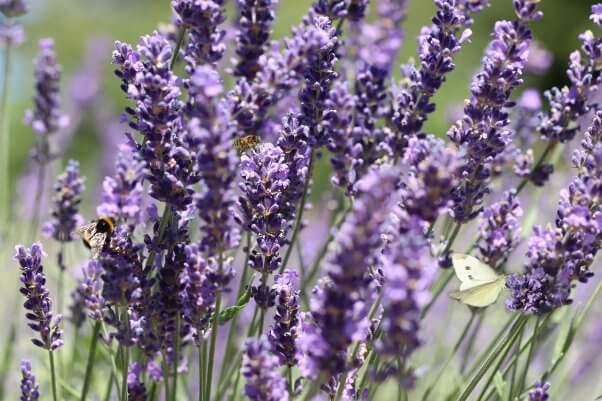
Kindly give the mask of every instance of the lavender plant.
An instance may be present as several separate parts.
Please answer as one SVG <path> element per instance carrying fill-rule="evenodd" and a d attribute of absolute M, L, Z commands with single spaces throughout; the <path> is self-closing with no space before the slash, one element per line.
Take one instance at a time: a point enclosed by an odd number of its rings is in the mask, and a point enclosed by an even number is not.
<path fill-rule="evenodd" d="M 84 180 L 75 160 L 57 178 L 50 219 L 42 230 L 58 249 L 57 305 L 53 308 L 54 274 L 42 268 L 43 245 L 16 246 L 26 320 L 34 333 L 33 344 L 48 352 L 52 399 L 250 401 L 291 400 L 307 401 L 428 400 L 550 400 L 551 383 L 563 383 L 558 369 L 572 349 L 587 312 L 593 310 L 602 287 L 592 290 L 584 285 L 592 280 L 602 242 L 602 114 L 595 95 L 600 81 L 600 39 L 588 31 L 580 36 L 583 48 L 570 56 L 567 88 L 546 91 L 549 107 L 543 107 L 539 90 L 522 87 L 528 70 L 545 73 L 545 66 L 534 67 L 532 26 L 544 17 L 536 0 L 507 0 L 515 19 L 497 21 L 460 116 L 442 139 L 428 132 L 438 97 L 472 33 L 471 28 L 488 0 L 435 0 L 432 21 L 420 31 L 417 43 L 418 65 L 411 61 L 400 66 L 401 79 L 396 79 L 396 61 L 404 36 L 406 0 L 316 0 L 289 36 L 277 42 L 270 37 L 279 12 L 276 0 L 238 0 L 236 23 L 229 24 L 224 0 L 172 0 L 172 25 L 142 36 L 136 45 L 117 41 L 111 59 L 125 100 L 123 136 L 111 175 L 103 178 L 100 200 L 86 209 L 97 210 L 90 224 L 95 250 L 85 258 L 68 257 L 82 219 Z M 49 137 L 66 125 L 67 117 L 60 111 L 59 68 L 51 39 L 45 39 L 35 63 L 36 96 L 25 121 L 40 135 L 35 156 L 42 175 L 58 152 L 51 151 Z M 554 166 L 563 147 L 573 142 L 569 183 L 560 191 L 552 225 L 534 224 L 533 187 L 557 188 Z M 43 399 L 47 390 L 43 363 L 37 358 L 21 364 L 21 400 Z M 454 272 L 461 278 L 460 290 L 474 298 L 487 297 L 503 283 L 505 303 L 484 302 L 469 308 L 442 302 Z M 313 191 L 322 156 L 331 161 L 329 196 L 337 207 L 324 207 Z M 69 325 L 62 323 L 63 272 L 76 272 Z M 27 10 L 18 0 L 0 0 L 0 12 L 11 19 Z M 480 264 L 456 265 L 458 252 L 475 256 Z M 601 26 L 602 4 L 592 7 L 592 23 Z M 576 305 L 577 291 L 590 291 L 584 308 Z M 259 140 L 248 146 L 234 146 L 250 136 Z M 545 339 L 557 338 L 553 358 Z M 424 355 L 434 348 L 442 352 L 435 360 Z M 322 224 L 329 232 L 317 234 Z"/>

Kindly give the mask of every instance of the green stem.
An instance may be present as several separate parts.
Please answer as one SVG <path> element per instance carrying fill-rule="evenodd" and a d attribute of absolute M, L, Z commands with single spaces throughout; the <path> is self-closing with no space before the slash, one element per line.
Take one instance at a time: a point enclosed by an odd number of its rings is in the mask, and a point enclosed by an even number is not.
<path fill-rule="evenodd" d="M 470 368 L 465 376 L 469 377 L 473 375 L 486 358 L 490 349 L 496 345 L 502 338 L 506 332 L 508 327 L 512 325 L 515 317 L 511 316 L 508 321 L 503 324 L 498 332 L 495 336 L 484 349 L 484 350 L 476 359 L 473 363 L 472 367 Z"/>
<path fill-rule="evenodd" d="M 523 329 L 527 319 L 526 317 L 519 315 L 514 319 L 512 327 L 503 341 L 495 347 L 490 348 L 486 360 L 469 382 L 462 392 L 457 401 L 466 401 L 480 381 L 481 379 L 495 361 L 500 353 L 505 349 L 509 342 L 513 341 L 518 336 L 519 332 Z"/>
<path fill-rule="evenodd" d="M 127 379 L 129 368 L 129 361 L 130 355 L 128 346 L 124 345 L 122 348 L 123 365 L 122 368 L 122 388 L 121 386 L 122 393 L 121 398 L 123 401 L 127 401 L 128 397 L 127 389 L 128 391 Z M 131 332 L 130 331 L 129 316 L 128 317 L 127 307 L 126 307 L 122 318 L 126 321 L 127 333 Z"/>
<path fill-rule="evenodd" d="M 201 346 L 199 345 L 198 349 L 199 375 L 199 384 L 198 401 L 203 401 L 204 389 L 204 378 L 206 362 L 205 353 Z"/>
<path fill-rule="evenodd" d="M 121 396 L 121 391 L 118 379 L 119 376 L 116 361 L 117 356 L 114 354 L 113 350 L 110 345 L 105 343 L 107 347 L 107 351 L 109 355 L 110 364 L 111 364 L 112 373 L 114 380 L 114 385 L 116 386 L 118 395 Z M 108 331 L 107 333 L 106 327 L 103 321 L 101 321 L 101 329 L 103 333 L 104 339 L 109 338 Z"/>
<path fill-rule="evenodd" d="M 180 314 L 176 315 L 175 347 L 174 351 L 173 370 L 173 374 L 172 397 L 172 401 L 177 401 L 177 392 L 178 372 L 177 370 L 179 361 L 180 345 L 180 324 L 181 326 Z"/>
<path fill-rule="evenodd" d="M 532 336 L 533 340 L 529 346 L 529 350 L 527 354 L 527 358 L 524 365 L 520 376 L 516 393 L 519 394 L 524 389 L 529 368 L 534 354 L 535 346 L 537 342 L 537 338 L 540 326 L 540 317 L 538 316 L 534 324 L 533 334 Z"/>
<path fill-rule="evenodd" d="M 423 319 L 428 313 L 445 288 L 451 280 L 453 276 L 453 270 L 449 269 L 443 273 L 433 287 L 432 294 L 433 294 L 427 305 L 423 309 L 421 312 L 421 319 Z"/>
<path fill-rule="evenodd" d="M 111 397 L 111 393 L 114 381 L 114 376 L 112 372 L 110 372 L 109 380 L 107 384 L 107 387 L 105 391 L 105 395 L 103 399 L 105 401 L 109 401 Z"/>
<path fill-rule="evenodd" d="M 57 382 L 55 368 L 54 358 L 53 351 L 49 350 L 48 349 L 49 356 L 51 375 L 51 384 L 53 397 L 53 401 L 57 401 L 58 400 L 57 393 L 57 388 L 56 384 Z"/>
<path fill-rule="evenodd" d="M 165 235 L 166 230 L 171 220 L 173 215 L 173 211 L 170 205 L 166 204 L 159 226 L 158 233 L 156 239 L 153 244 L 152 248 L 148 255 L 144 270 L 145 275 L 149 273 L 155 261 L 156 256 L 156 252 L 155 250 L 158 244 L 162 242 Z"/>
<path fill-rule="evenodd" d="M 177 39 L 176 41 L 176 45 L 170 61 L 170 70 L 173 70 L 174 67 L 181 47 L 187 30 L 186 26 L 183 26 L 178 33 Z"/>
<path fill-rule="evenodd" d="M 427 401 L 430 394 L 437 384 L 439 380 L 443 375 L 449 364 L 459 349 L 473 323 L 477 315 L 477 312 L 471 310 L 471 315 L 461 334 L 457 340 L 454 346 L 448 356 L 445 360 L 434 380 L 432 384 L 428 387 L 423 396 L 421 401 Z"/>
<path fill-rule="evenodd" d="M 293 248 L 299 234 L 303 220 L 303 216 L 307 199 L 312 178 L 314 159 L 314 155 L 313 150 L 310 154 L 310 158 L 308 166 L 308 170 L 306 178 L 304 184 L 302 196 L 298 208 L 297 214 L 294 225 L 292 236 L 281 266 L 278 273 L 282 273 L 285 269 L 292 253 Z"/>
<path fill-rule="evenodd" d="M 8 115 L 9 104 L 8 100 L 10 80 L 11 64 L 11 46 L 8 42 L 5 48 L 4 67 L 2 94 L 0 100 L 0 119 L 2 122 L 0 144 L 0 157 L 2 165 L 0 167 L 1 171 L 0 188 L 2 188 L 2 197 L 0 200 L 0 222 L 3 226 L 0 236 L 0 240 L 4 242 L 7 227 L 8 228 L 10 196 L 10 127 Z M 10 25 L 10 21 L 8 18 L 5 24 Z"/>
<path fill-rule="evenodd" d="M 85 401 L 87 396 L 92 376 L 92 372 L 94 365 L 96 353 L 96 349 L 101 326 L 100 322 L 96 321 L 94 325 L 93 330 L 91 342 L 89 350 L 87 363 L 86 366 L 85 376 L 80 398 L 80 401 Z"/>
<path fill-rule="evenodd" d="M 215 351 L 216 347 L 217 339 L 218 328 L 217 319 L 215 319 L 212 326 L 211 330 L 211 340 L 209 352 L 208 367 L 208 371 L 206 384 L 205 399 L 207 401 L 211 401 L 212 380 L 214 363 Z M 216 297 L 216 303 L 215 307 L 214 316 L 218 316 L 220 311 L 221 305 L 222 295 L 221 290 L 218 290 Z M 221 272 L 223 268 L 223 254 L 221 250 L 218 259 L 218 272 L 222 273 Z"/>
<path fill-rule="evenodd" d="M 478 319 L 475 328 L 469 337 L 469 341 L 464 351 L 460 366 L 460 373 L 464 372 L 467 366 L 469 358 L 481 328 L 484 321 L 485 313 L 479 313 Z"/>
<path fill-rule="evenodd" d="M 546 147 L 535 164 L 532 170 L 533 171 L 537 170 L 545 161 L 552 150 L 557 146 L 558 142 L 556 140 L 552 140 L 548 142 Z M 526 186 L 530 181 L 529 177 L 524 177 L 517 187 L 517 194 L 519 194 Z"/>
<path fill-rule="evenodd" d="M 289 398 L 291 399 L 295 398 L 293 396 L 293 382 L 292 367 L 287 365 L 288 388 L 289 394 Z"/>
<path fill-rule="evenodd" d="M 2 366 L 0 372 L 0 400 L 4 400 L 5 390 L 5 385 L 8 374 L 9 367 L 11 367 L 15 347 L 14 346 L 16 339 L 16 319 L 11 319 L 8 335 L 6 338 L 6 343 L 4 344 L 3 351 Z"/>
<path fill-rule="evenodd" d="M 162 374 L 164 383 L 164 387 L 165 401 L 168 401 L 171 393 L 170 390 L 169 384 L 168 363 L 167 356 L 165 352 L 166 351 L 162 351 L 162 360 L 163 358 L 162 367 Z"/>

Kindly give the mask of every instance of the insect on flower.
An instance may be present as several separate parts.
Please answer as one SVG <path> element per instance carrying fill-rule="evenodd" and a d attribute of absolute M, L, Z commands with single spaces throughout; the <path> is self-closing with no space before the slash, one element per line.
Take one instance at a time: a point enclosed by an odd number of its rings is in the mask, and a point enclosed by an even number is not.
<path fill-rule="evenodd" d="M 239 155 L 247 151 L 255 148 L 261 141 L 260 137 L 256 135 L 244 135 L 246 136 L 239 137 L 234 140 L 234 145 Z"/>
<path fill-rule="evenodd" d="M 77 228 L 76 231 L 81 238 L 86 247 L 91 250 L 93 259 L 97 259 L 99 256 L 101 251 L 109 242 L 111 236 L 115 228 L 115 222 L 113 218 L 108 216 L 102 216 L 97 219 L 93 220 L 89 223 Z"/>

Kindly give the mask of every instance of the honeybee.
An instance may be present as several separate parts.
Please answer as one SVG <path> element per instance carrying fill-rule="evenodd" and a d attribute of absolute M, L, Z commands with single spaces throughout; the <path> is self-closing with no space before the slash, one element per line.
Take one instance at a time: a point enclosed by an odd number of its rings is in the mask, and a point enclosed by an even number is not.
<path fill-rule="evenodd" d="M 234 140 L 234 145 L 239 155 L 240 155 L 246 151 L 255 148 L 261 141 L 260 137 L 256 135 L 247 135 L 245 136 L 239 137 Z"/>
<path fill-rule="evenodd" d="M 92 256 L 93 259 L 97 259 L 105 246 L 107 246 L 111 236 L 115 228 L 115 220 L 111 217 L 103 216 L 93 220 L 89 223 L 77 228 L 76 232 L 82 239 L 84 246 L 91 250 Z"/>

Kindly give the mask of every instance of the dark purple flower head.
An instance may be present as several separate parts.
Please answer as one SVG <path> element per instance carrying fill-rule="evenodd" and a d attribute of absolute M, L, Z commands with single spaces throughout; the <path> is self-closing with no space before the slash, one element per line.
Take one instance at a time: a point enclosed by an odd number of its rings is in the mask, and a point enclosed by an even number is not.
<path fill-rule="evenodd" d="M 242 154 L 240 168 L 242 180 L 240 187 L 243 194 L 239 199 L 240 214 L 236 217 L 243 227 L 256 235 L 256 247 L 251 251 L 249 263 L 251 267 L 260 272 L 267 273 L 277 270 L 281 265 L 280 249 L 285 242 L 290 222 L 286 220 L 280 209 L 285 198 L 284 194 L 289 187 L 289 168 L 285 162 L 284 152 L 277 146 L 268 143 L 260 145 L 257 149 Z"/>
<path fill-rule="evenodd" d="M 39 391 L 39 386 L 36 382 L 35 376 L 31 370 L 31 363 L 27 360 L 23 360 L 21 363 L 21 370 L 22 376 L 20 388 L 21 388 L 21 394 L 20 401 L 38 401 L 40 396 Z"/>
<path fill-rule="evenodd" d="M 274 284 L 272 288 L 276 294 L 276 312 L 273 325 L 268 336 L 271 348 L 279 360 L 281 365 L 285 365 L 290 367 L 295 366 L 298 360 L 296 342 L 299 329 L 299 278 L 297 273 L 293 271 L 287 271 L 274 277 Z"/>
<path fill-rule="evenodd" d="M 286 382 L 278 372 L 278 358 L 270 352 L 268 341 L 263 337 L 259 339 L 249 339 L 245 342 L 241 371 L 246 380 L 246 384 L 244 390 L 245 395 L 252 401 L 288 401 L 289 397 Z"/>
<path fill-rule="evenodd" d="M 81 200 L 81 195 L 85 188 L 84 184 L 85 178 L 80 176 L 80 171 L 79 162 L 74 160 L 70 160 L 67 165 L 65 172 L 58 177 L 54 188 L 55 194 L 53 201 L 52 219 L 43 225 L 42 231 L 47 237 L 51 237 L 60 242 L 69 242 L 74 240 L 77 236 L 75 229 L 83 223 L 83 217 L 78 213 Z"/>
<path fill-rule="evenodd" d="M 549 395 L 550 383 L 538 382 L 533 389 L 529 391 L 528 396 L 528 401 L 545 401 L 549 400 Z"/>
<path fill-rule="evenodd" d="M 299 94 L 301 112 L 299 118 L 301 124 L 309 128 L 310 145 L 315 146 L 327 145 L 327 140 L 322 122 L 326 102 L 329 96 L 333 83 L 338 77 L 335 67 L 338 59 L 337 51 L 339 44 L 335 29 L 332 25 L 330 18 L 310 13 L 306 21 L 312 34 L 310 38 L 315 45 L 306 55 L 306 62 L 304 74 L 304 85 Z"/>
<path fill-rule="evenodd" d="M 48 38 L 39 40 L 39 53 L 35 61 L 35 86 L 34 109 L 26 111 L 24 119 L 27 124 L 31 125 L 34 131 L 41 135 L 51 134 L 67 126 L 69 121 L 67 116 L 61 113 L 60 108 L 60 81 L 62 73 L 62 67 L 56 61 L 56 56 L 54 50 L 54 40 Z"/>
<path fill-rule="evenodd" d="M 52 308 L 52 304 L 46 284 L 46 278 L 44 274 L 41 259 L 45 254 L 40 243 L 34 243 L 31 248 L 26 248 L 21 245 L 16 246 L 16 253 L 15 258 L 19 263 L 21 267 L 21 273 L 20 278 L 22 285 L 20 289 L 21 294 L 25 296 L 26 300 L 24 304 L 26 311 L 26 317 L 30 322 L 29 327 L 39 334 L 39 338 L 32 339 L 33 344 L 37 346 L 48 350 L 53 351 L 59 348 L 63 345 L 62 335 L 63 331 L 59 327 L 62 317 L 60 314 L 53 320 Z"/>
<path fill-rule="evenodd" d="M 458 183 L 457 172 L 461 165 L 461 159 L 457 152 L 446 146 L 444 142 L 431 136 L 423 138 L 414 137 L 410 139 L 403 158 L 403 163 L 411 167 L 410 171 L 404 182 L 402 198 L 402 205 L 409 215 L 415 216 L 429 223 L 433 223 L 437 217 L 449 208 L 451 194 Z"/>
<path fill-rule="evenodd" d="M 582 42 L 581 51 L 571 52 L 567 74 L 570 84 L 561 89 L 554 88 L 546 92 L 546 96 L 550 104 L 550 111 L 544 115 L 539 127 L 539 132 L 548 139 L 563 142 L 571 141 L 580 130 L 579 118 L 587 114 L 593 107 L 593 94 L 597 89 L 601 79 L 602 63 L 602 39 L 600 35 L 596 36 L 589 30 L 578 36 Z M 598 25 L 600 5 L 593 5 L 591 19 Z"/>
<path fill-rule="evenodd" d="M 493 38 L 486 51 L 481 70 L 473 80 L 471 87 L 471 97 L 465 102 L 464 117 L 449 130 L 448 135 L 451 140 L 466 151 L 465 164 L 461 171 L 462 182 L 454 192 L 453 216 L 457 221 L 465 222 L 475 217 L 482 202 L 483 197 L 488 191 L 489 180 L 494 172 L 496 157 L 504 153 L 511 140 L 513 132 L 509 127 L 509 110 L 514 104 L 510 99 L 513 90 L 522 83 L 522 74 L 532 35 L 527 23 L 539 18 L 541 14 L 534 9 L 535 2 L 516 0 L 514 6 L 518 19 L 512 22 L 500 21 L 496 23 Z"/>
<path fill-rule="evenodd" d="M 226 19 L 225 12 L 223 6 L 223 0 L 172 0 L 172 6 L 177 16 L 180 29 L 186 29 L 187 39 L 184 51 L 184 55 L 188 67 L 189 73 L 197 66 L 205 64 L 213 64 L 220 60 L 223 55 L 225 50 L 225 45 L 221 42 L 226 32 L 219 27 Z"/>
<path fill-rule="evenodd" d="M 272 26 L 275 16 L 275 10 L 278 0 L 237 0 L 240 16 L 236 50 L 238 60 L 233 72 L 235 76 L 241 76 L 250 81 L 252 81 L 260 67 L 258 59 L 265 51 L 271 34 Z"/>
<path fill-rule="evenodd" d="M 137 362 L 130 365 L 128 369 L 127 380 L 127 394 L 128 400 L 135 401 L 147 401 L 147 396 L 146 388 L 140 376 L 144 373 L 144 366 Z"/>
<path fill-rule="evenodd" d="M 215 270 L 215 266 L 209 266 L 208 261 L 204 259 L 197 245 L 193 244 L 186 246 L 185 251 L 186 257 L 183 270 L 180 275 L 180 299 L 183 309 L 183 319 L 191 326 L 193 337 L 198 344 L 203 340 L 205 333 L 209 326 L 209 321 L 213 313 L 216 291 L 217 286 L 213 279 L 212 274 Z"/>
<path fill-rule="evenodd" d="M 395 168 L 383 167 L 370 173 L 357 184 L 358 194 L 351 211 L 339 231 L 327 257 L 328 262 L 326 276 L 314 290 L 310 307 L 311 311 L 310 320 L 304 323 L 303 333 L 300 338 L 300 348 L 303 354 L 301 368 L 304 375 L 315 379 L 321 374 L 326 374 L 328 378 L 347 370 L 347 349 L 354 340 L 364 339 L 368 331 L 369 323 L 367 318 L 374 292 L 371 286 L 370 270 L 376 263 L 376 254 L 382 243 L 382 228 L 394 203 L 399 201 L 396 189 L 399 173 Z"/>
<path fill-rule="evenodd" d="M 113 176 L 107 177 L 103 180 L 102 202 L 97 208 L 97 214 L 100 216 L 111 216 L 117 220 L 123 222 L 127 222 L 131 224 L 137 224 L 141 222 L 142 214 L 142 206 L 144 191 L 143 183 L 144 173 L 144 163 L 140 160 L 132 145 L 128 143 L 121 145 L 115 161 L 115 171 Z"/>
<path fill-rule="evenodd" d="M 516 195 L 515 191 L 509 191 L 504 194 L 501 200 L 486 208 L 482 212 L 479 217 L 479 230 L 481 235 L 481 239 L 478 245 L 480 253 L 486 263 L 495 268 L 505 261 L 511 252 L 518 244 L 520 240 L 520 224 L 518 219 L 523 213 L 519 200 Z"/>
<path fill-rule="evenodd" d="M 429 114 L 435 110 L 435 106 L 431 99 L 445 81 L 447 74 L 455 69 L 454 58 L 471 34 L 469 27 L 473 24 L 468 14 L 479 9 L 467 8 L 464 2 L 452 0 L 437 0 L 435 4 L 437 8 L 431 27 L 423 27 L 418 39 L 418 50 L 420 61 L 419 69 L 411 65 L 402 66 L 402 72 L 404 79 L 402 86 L 398 87 L 391 114 L 391 118 L 395 129 L 389 139 L 389 145 L 396 156 L 401 157 L 405 146 L 409 137 L 419 133 Z"/>
<path fill-rule="evenodd" d="M 384 282 L 382 290 L 382 303 L 384 310 L 381 325 L 384 334 L 377 343 L 376 349 L 381 355 L 395 358 L 401 357 L 403 362 L 412 354 L 421 343 L 419 335 L 420 321 L 420 314 L 423 308 L 430 299 L 430 286 L 437 272 L 437 265 L 430 253 L 430 245 L 424 234 L 424 223 L 418 218 L 408 216 L 403 210 L 397 210 L 396 216 L 396 227 L 384 252 L 382 269 L 384 277 Z M 393 374 L 391 370 L 387 368 L 387 374 Z"/>
<path fill-rule="evenodd" d="M 24 0 L 0 0 L 0 12 L 7 18 L 12 18 L 21 16 L 25 14 L 29 11 L 29 7 Z"/>

